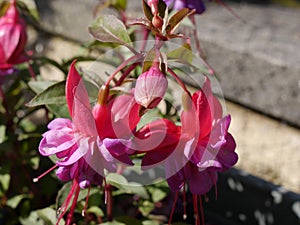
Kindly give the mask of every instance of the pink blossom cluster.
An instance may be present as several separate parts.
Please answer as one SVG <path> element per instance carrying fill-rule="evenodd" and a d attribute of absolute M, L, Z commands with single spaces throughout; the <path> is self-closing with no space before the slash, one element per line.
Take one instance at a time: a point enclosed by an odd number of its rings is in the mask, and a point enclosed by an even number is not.
<path fill-rule="evenodd" d="M 25 46 L 27 41 L 26 26 L 25 22 L 19 15 L 16 5 L 16 1 L 12 1 L 9 6 L 4 15 L 0 19 L 0 77 L 13 73 L 15 65 L 22 63 L 28 60 L 28 58 L 25 53 Z"/>
<path fill-rule="evenodd" d="M 209 79 L 205 79 L 202 89 L 192 95 L 184 90 L 183 95 L 183 111 L 181 115 L 181 125 L 176 125 L 173 121 L 164 118 L 156 120 L 147 124 L 138 130 L 136 128 L 142 113 L 157 106 L 164 97 L 168 84 L 166 76 L 156 64 L 137 78 L 135 87 L 125 93 L 117 95 L 110 92 L 109 87 L 104 85 L 100 90 L 97 103 L 92 107 L 83 81 L 77 71 L 73 62 L 70 68 L 66 84 L 66 99 L 72 120 L 63 118 L 54 119 L 48 126 L 49 130 L 44 134 L 39 147 L 40 153 L 45 156 L 55 155 L 59 159 L 56 163 L 58 178 L 63 181 L 73 181 L 73 188 L 69 195 L 72 196 L 80 188 L 86 188 L 93 184 L 102 186 L 106 171 L 115 173 L 120 165 L 127 166 L 133 166 L 131 156 L 138 154 L 143 154 L 141 169 L 146 170 L 161 165 L 165 167 L 167 181 L 171 190 L 177 193 L 187 184 L 190 191 L 196 198 L 208 192 L 217 183 L 217 172 L 222 172 L 233 166 L 237 161 L 238 157 L 235 151 L 235 142 L 228 130 L 231 118 L 227 116 L 223 117 L 222 107 L 218 100 L 212 93 Z M 71 197 L 66 200 L 63 210 L 66 209 Z M 74 200 L 72 204 L 77 204 Z"/>

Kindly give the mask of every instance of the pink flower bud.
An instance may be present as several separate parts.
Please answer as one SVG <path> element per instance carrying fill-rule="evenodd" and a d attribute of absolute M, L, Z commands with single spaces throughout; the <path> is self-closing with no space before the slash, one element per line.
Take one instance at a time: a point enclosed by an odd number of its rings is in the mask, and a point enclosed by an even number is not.
<path fill-rule="evenodd" d="M 136 82 L 136 86 L 134 95 L 137 103 L 141 105 L 146 108 L 150 109 L 156 107 L 161 100 L 164 96 L 167 89 L 168 83 L 168 82 L 165 76 L 159 69 L 157 66 L 152 66 L 150 69 L 139 76 Z"/>
<path fill-rule="evenodd" d="M 4 15 L 0 19 L 0 69 L 2 71 L 11 69 L 15 65 L 21 63 L 28 60 L 25 54 L 24 49 L 27 41 L 26 26 L 25 22 L 20 18 L 14 1 L 9 7 Z"/>

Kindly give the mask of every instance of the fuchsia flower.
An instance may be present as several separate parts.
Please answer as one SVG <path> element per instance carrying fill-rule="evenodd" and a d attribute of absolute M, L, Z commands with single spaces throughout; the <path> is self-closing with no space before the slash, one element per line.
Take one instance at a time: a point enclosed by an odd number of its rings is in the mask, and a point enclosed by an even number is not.
<path fill-rule="evenodd" d="M 150 109 L 156 107 L 161 100 L 164 96 L 166 92 L 168 86 L 168 82 L 166 77 L 160 70 L 158 66 L 154 65 L 150 69 L 139 76 L 136 82 L 136 86 L 135 90 L 134 95 L 136 102 L 143 106 L 144 107 Z"/>
<path fill-rule="evenodd" d="M 194 207 L 197 207 L 197 196 L 203 195 L 209 191 L 213 185 L 216 185 L 217 179 L 217 172 L 222 172 L 233 166 L 237 161 L 238 157 L 234 150 L 236 146 L 235 142 L 232 136 L 228 131 L 230 120 L 230 116 L 226 116 L 222 118 L 222 110 L 219 102 L 212 94 L 209 80 L 206 79 L 202 89 L 193 94 L 191 99 L 186 93 L 183 100 L 184 110 L 181 116 L 182 125 L 178 126 L 165 119 L 159 119 L 147 125 L 138 132 L 137 137 L 143 141 L 148 139 L 148 143 L 157 139 L 157 136 L 164 136 L 163 141 L 153 149 L 145 151 L 145 155 L 142 161 L 142 167 L 146 169 L 163 164 L 165 167 L 167 181 L 171 189 L 178 193 L 183 186 L 187 183 L 190 191 L 194 196 Z M 139 146 L 139 140 L 135 143 Z"/>
<path fill-rule="evenodd" d="M 59 160 L 56 163 L 59 168 L 56 173 L 59 179 L 63 181 L 68 181 L 73 180 L 73 185 L 69 194 L 63 205 L 62 212 L 59 220 L 63 217 L 65 213 L 72 196 L 75 195 L 68 218 L 67 225 L 71 222 L 72 215 L 75 208 L 79 190 L 88 187 L 92 184 L 101 185 L 105 170 L 110 171 L 116 171 L 117 162 L 122 162 L 133 165 L 127 153 L 129 150 L 131 143 L 128 139 L 119 139 L 114 133 L 113 126 L 108 123 L 115 120 L 123 122 L 122 118 L 127 118 L 129 113 L 138 114 L 138 107 L 125 111 L 121 118 L 116 118 L 117 114 L 112 114 L 115 112 L 113 103 L 117 102 L 121 105 L 129 104 L 126 102 L 132 100 L 132 105 L 138 105 L 134 101 L 133 95 L 129 95 L 125 97 L 117 97 L 108 105 L 103 105 L 107 113 L 103 113 L 97 104 L 92 112 L 90 105 L 88 95 L 83 82 L 75 67 L 75 62 L 73 62 L 70 68 L 66 84 L 66 97 L 69 110 L 72 120 L 60 118 L 55 119 L 48 125 L 49 131 L 43 134 L 43 138 L 40 143 L 39 150 L 42 155 L 47 156 L 55 154 Z M 130 134 L 125 134 L 123 130 L 123 137 L 128 138 Z M 126 129 L 126 123 L 123 128 L 131 133 L 130 128 Z M 137 119 L 132 123 L 138 123 Z M 103 123 L 110 126 L 102 126 Z M 135 109 L 136 113 L 132 112 Z"/>
<path fill-rule="evenodd" d="M 164 1 L 168 6 L 177 10 L 179 10 L 185 8 L 191 9 L 195 9 L 197 14 L 202 14 L 205 10 L 205 6 L 202 0 L 164 0 Z"/>
<path fill-rule="evenodd" d="M 13 66 L 24 62 L 28 60 L 28 58 L 25 54 L 24 49 L 27 41 L 26 26 L 24 20 L 20 17 L 16 7 L 16 2 L 12 0 L 12 2 L 4 15 L 0 19 L 0 74 L 4 75 L 12 73 L 13 69 L 12 70 Z"/>

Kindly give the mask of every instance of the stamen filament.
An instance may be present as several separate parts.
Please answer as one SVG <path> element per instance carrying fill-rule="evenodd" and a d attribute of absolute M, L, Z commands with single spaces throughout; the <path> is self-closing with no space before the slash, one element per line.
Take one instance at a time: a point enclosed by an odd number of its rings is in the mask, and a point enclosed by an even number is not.
<path fill-rule="evenodd" d="M 36 178 L 33 179 L 33 182 L 36 183 L 37 182 L 46 175 L 50 172 L 57 168 L 59 166 L 57 164 L 55 165 L 46 171 Z"/>

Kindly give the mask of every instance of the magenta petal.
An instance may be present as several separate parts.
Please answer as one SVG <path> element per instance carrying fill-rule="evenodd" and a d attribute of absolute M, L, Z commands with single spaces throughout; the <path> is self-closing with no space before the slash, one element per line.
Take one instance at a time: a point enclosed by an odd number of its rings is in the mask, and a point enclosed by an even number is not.
<path fill-rule="evenodd" d="M 94 144 L 93 151 L 88 151 L 86 155 L 84 157 L 85 160 L 92 169 L 99 174 L 99 175 L 104 176 L 104 170 L 106 170 L 110 172 L 116 171 L 114 159 L 110 153 L 105 147 L 105 146 L 100 143 L 96 144 L 95 142 Z"/>
<path fill-rule="evenodd" d="M 119 139 L 115 139 L 105 138 L 103 141 L 103 143 L 105 147 L 112 155 L 115 158 L 121 162 L 122 162 L 129 165 L 133 165 L 133 164 L 130 158 L 127 154 L 127 153 L 129 150 L 131 145 L 131 141 L 127 140 Z"/>
<path fill-rule="evenodd" d="M 63 118 L 57 118 L 53 120 L 47 125 L 48 129 L 52 130 L 56 130 L 61 129 L 67 127 L 71 128 L 71 130 L 73 126 L 71 120 Z"/>
<path fill-rule="evenodd" d="M 236 152 L 234 152 L 235 148 L 235 142 L 232 136 L 228 133 L 226 137 L 226 143 L 218 154 L 218 160 L 222 163 L 225 170 L 233 166 L 238 160 L 238 156 Z"/>
<path fill-rule="evenodd" d="M 183 187 L 184 183 L 184 175 L 182 170 L 179 171 L 175 174 L 169 178 L 168 177 L 167 182 L 170 188 L 173 192 L 177 192 L 178 191 Z"/>
<path fill-rule="evenodd" d="M 204 171 L 199 172 L 197 169 L 197 167 L 193 167 L 191 171 L 192 175 L 188 181 L 189 187 L 189 189 L 192 194 L 203 195 L 209 191 L 216 182 L 217 180 L 217 176 L 216 172 L 211 172 L 206 170 Z"/>
<path fill-rule="evenodd" d="M 61 181 L 66 182 L 71 180 L 72 179 L 70 175 L 70 168 L 66 167 L 59 167 L 56 172 L 56 174 Z"/>
<path fill-rule="evenodd" d="M 62 161 L 61 161 L 57 163 L 58 165 L 65 166 L 70 165 L 76 162 L 81 158 L 88 152 L 92 150 L 90 150 L 89 140 L 87 138 L 83 138 L 83 139 L 78 141 L 78 148 L 68 157 Z"/>

